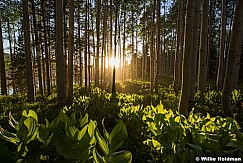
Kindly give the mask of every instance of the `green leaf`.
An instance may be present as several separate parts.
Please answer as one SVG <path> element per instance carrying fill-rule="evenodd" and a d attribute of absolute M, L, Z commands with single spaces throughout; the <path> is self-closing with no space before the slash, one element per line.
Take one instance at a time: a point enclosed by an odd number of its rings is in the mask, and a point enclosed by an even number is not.
<path fill-rule="evenodd" d="M 73 136 L 79 131 L 76 127 L 71 124 L 68 125 L 68 123 L 65 128 L 66 135 L 71 137 L 75 137 Z"/>
<path fill-rule="evenodd" d="M 25 121 L 24 120 L 24 125 L 27 127 L 28 131 L 27 137 L 34 135 L 35 131 L 36 133 L 37 125 L 36 127 L 37 123 L 36 119 L 31 116 L 32 117 L 27 117 Z"/>
<path fill-rule="evenodd" d="M 36 113 L 32 110 L 29 110 L 28 115 L 28 117 L 33 117 L 36 121 L 37 123 L 38 121 L 38 117 Z"/>
<path fill-rule="evenodd" d="M 104 122 L 105 119 L 103 119 L 102 122 L 103 133 L 107 142 L 108 141 L 110 140 L 110 136 L 105 127 Z"/>
<path fill-rule="evenodd" d="M 30 162 L 29 163 L 31 162 L 40 163 L 41 149 L 41 148 L 39 143 L 35 141 L 31 141 L 33 142 L 28 143 L 28 151 L 25 156 L 22 162 L 28 162 L 26 163 Z"/>
<path fill-rule="evenodd" d="M 188 145 L 196 151 L 197 156 L 205 156 L 204 152 L 203 152 L 201 147 L 197 145 L 188 143 L 185 143 Z"/>
<path fill-rule="evenodd" d="M 16 134 L 11 133 L 7 131 L 0 126 L 0 138 L 11 143 L 15 145 L 18 145 L 20 141 Z"/>
<path fill-rule="evenodd" d="M 104 158 L 100 156 L 96 149 L 94 148 L 93 152 L 91 153 L 93 153 L 94 161 L 97 163 L 107 163 Z"/>
<path fill-rule="evenodd" d="M 118 122 L 118 123 L 113 129 L 110 135 L 110 139 L 109 144 L 110 153 L 113 153 L 114 152 L 121 147 L 124 141 L 128 136 L 127 130 L 125 124 L 121 121 Z"/>
<path fill-rule="evenodd" d="M 101 149 L 105 155 L 108 155 L 109 154 L 109 150 L 108 145 L 104 138 L 103 138 L 98 130 L 98 128 L 96 131 L 96 135 L 97 141 Z"/>
<path fill-rule="evenodd" d="M 19 124 L 14 118 L 11 113 L 11 110 L 9 113 L 9 125 L 15 129 L 17 131 L 19 128 Z"/>
<path fill-rule="evenodd" d="M 0 140 L 0 162 L 3 163 L 14 163 L 14 160 L 11 154 L 11 153 L 7 147 L 6 145 L 5 147 L 5 143 L 4 145 Z"/>
<path fill-rule="evenodd" d="M 183 152 L 182 157 L 182 163 L 188 163 L 190 159 L 190 153 L 188 148 Z"/>
<path fill-rule="evenodd" d="M 164 107 L 161 101 L 160 101 L 159 105 L 156 107 L 157 111 L 157 113 L 165 114 L 167 111 L 168 110 L 164 109 Z"/>
<path fill-rule="evenodd" d="M 79 125 L 81 128 L 86 125 L 89 121 L 88 119 L 88 115 L 87 112 L 83 118 L 80 117 L 80 120 Z"/>
<path fill-rule="evenodd" d="M 131 152 L 127 151 L 118 151 L 120 152 L 116 152 L 109 157 L 109 162 L 114 163 L 131 163 L 132 161 L 132 156 Z"/>
<path fill-rule="evenodd" d="M 49 132 L 50 133 L 48 128 L 43 124 L 40 124 L 39 131 L 38 129 L 38 134 L 37 134 L 39 139 L 45 144 L 46 144 L 46 142 L 49 136 Z"/>
<path fill-rule="evenodd" d="M 71 124 L 75 126 L 77 123 L 77 122 L 76 118 L 75 113 L 72 113 L 70 116 L 70 120 Z"/>
<path fill-rule="evenodd" d="M 233 147 L 241 151 L 242 153 L 243 151 L 243 145 L 241 144 L 239 144 L 235 142 L 230 141 L 232 142 L 230 142 L 225 146 L 228 147 Z"/>

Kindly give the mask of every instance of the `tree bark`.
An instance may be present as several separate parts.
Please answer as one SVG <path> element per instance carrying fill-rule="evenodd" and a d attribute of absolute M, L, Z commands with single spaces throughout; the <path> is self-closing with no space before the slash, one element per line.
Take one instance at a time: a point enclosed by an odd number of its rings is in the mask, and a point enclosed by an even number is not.
<path fill-rule="evenodd" d="M 51 93 L 51 87 L 50 72 L 50 62 L 49 53 L 47 39 L 46 21 L 45 16 L 45 7 L 44 2 L 45 4 L 44 0 L 41 0 L 42 15 L 43 21 L 43 29 L 44 37 L 45 57 L 45 67 L 46 71 L 44 71 L 45 75 L 46 85 L 47 91 L 47 95 L 50 95 Z"/>
<path fill-rule="evenodd" d="M 99 87 L 99 67 L 100 69 L 99 62 L 99 50 L 100 46 L 99 48 L 100 36 L 99 38 L 100 32 L 100 18 L 101 4 L 101 0 L 97 0 L 97 6 L 96 21 L 96 31 L 97 43 L 97 47 L 95 61 L 95 70 L 96 68 L 95 75 L 95 86 L 98 87 Z"/>
<path fill-rule="evenodd" d="M 205 89 L 207 73 L 207 68 L 206 59 L 208 48 L 207 50 L 208 38 L 208 0 L 204 0 L 202 1 L 203 7 L 202 16 L 201 25 L 200 42 L 199 60 L 198 80 L 198 90 L 200 90 L 203 94 L 205 90 Z"/>
<path fill-rule="evenodd" d="M 154 48 L 153 50 L 154 46 L 154 24 L 155 12 L 156 0 L 154 0 L 153 11 L 151 26 L 151 38 L 150 53 L 150 90 L 151 94 L 153 94 L 154 84 Z"/>
<path fill-rule="evenodd" d="M 241 0 L 237 0 L 236 10 L 235 11 L 233 23 L 232 34 L 230 40 L 228 55 L 227 60 L 226 72 L 224 82 L 222 93 L 222 108 L 225 116 L 233 117 L 233 111 L 231 105 L 231 101 L 230 99 L 231 93 L 233 86 L 233 82 L 235 73 L 236 61 L 236 52 L 238 47 L 236 46 L 240 45 L 239 42 L 240 41 L 242 40 L 242 36 L 240 35 L 239 34 L 241 29 L 240 29 L 242 21 L 243 15 L 243 9 L 242 11 L 243 5 L 243 1 Z"/>
<path fill-rule="evenodd" d="M 220 43 L 220 49 L 219 60 L 217 76 L 216 86 L 218 91 L 221 91 L 222 90 L 224 75 L 223 70 L 224 72 L 224 56 L 225 52 L 224 54 L 225 48 L 225 18 L 226 4 L 226 0 L 222 0 L 222 8 L 221 13 L 222 11 L 221 20 L 221 29 L 220 38 L 221 36 Z"/>
<path fill-rule="evenodd" d="M 69 0 L 69 29 L 68 46 L 68 66 L 67 83 L 67 104 L 70 106 L 73 100 L 73 62 L 74 44 L 74 0 Z"/>
<path fill-rule="evenodd" d="M 158 94 L 158 84 L 159 80 L 161 77 L 161 62 L 160 47 L 160 0 L 157 0 L 156 17 L 157 15 L 156 20 L 157 18 L 156 31 L 157 31 L 156 34 L 157 41 L 156 45 L 157 44 L 156 48 L 157 58 L 157 69 L 155 81 L 155 93 Z"/>
<path fill-rule="evenodd" d="M 193 36 L 193 47 L 191 69 L 191 78 L 190 101 L 192 102 L 194 98 L 194 96 L 196 92 L 195 86 L 197 77 L 197 61 L 198 57 L 199 41 L 199 34 L 200 18 L 200 14 L 201 0 L 200 0 L 195 3 L 195 10 L 194 19 Z"/>
<path fill-rule="evenodd" d="M 30 33 L 29 17 L 28 6 L 28 0 L 23 0 L 23 22 L 24 36 L 25 54 L 26 67 L 27 87 L 27 91 L 28 101 L 34 101 L 34 88 L 33 84 L 32 67 L 31 54 Z"/>
<path fill-rule="evenodd" d="M 187 116 L 188 116 L 188 103 L 190 94 L 191 82 L 191 60 L 192 56 L 193 40 L 193 34 L 194 16 L 195 4 L 195 0 L 187 0 L 187 8 L 186 19 L 185 32 L 185 36 L 183 58 L 183 63 L 182 61 L 183 69 L 182 80 L 181 95 L 178 109 L 179 113 L 184 115 Z"/>
<path fill-rule="evenodd" d="M 35 37 L 35 45 L 36 51 L 37 63 L 38 77 L 39 91 L 42 96 L 43 94 L 43 90 L 42 75 L 41 62 L 40 47 L 39 38 L 36 19 L 35 9 L 35 5 L 34 0 L 32 0 L 32 4 L 33 20 L 34 31 Z"/>
<path fill-rule="evenodd" d="M 6 80 L 6 74 L 5 65 L 4 56 L 3 43 L 2 32 L 1 17 L 0 19 L 0 63 L 1 79 L 1 94 L 3 95 L 7 95 L 7 91 Z"/>
<path fill-rule="evenodd" d="M 63 27 L 64 27 L 63 20 L 63 0 L 56 0 L 56 78 L 58 99 L 58 103 L 61 107 L 62 106 L 66 104 L 66 81 L 65 83 L 66 74 L 64 58 L 63 47 L 63 34 L 64 36 Z"/>

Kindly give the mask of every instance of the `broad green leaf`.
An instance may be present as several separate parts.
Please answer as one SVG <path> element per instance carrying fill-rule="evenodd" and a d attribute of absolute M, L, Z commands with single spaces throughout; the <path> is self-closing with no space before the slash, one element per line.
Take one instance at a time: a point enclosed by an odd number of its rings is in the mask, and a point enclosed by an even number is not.
<path fill-rule="evenodd" d="M 160 104 L 156 107 L 157 111 L 157 113 L 165 114 L 167 111 L 168 110 L 165 110 L 163 105 L 161 101 L 160 100 Z"/>
<path fill-rule="evenodd" d="M 28 144 L 28 150 L 22 162 L 27 162 L 27 163 L 29 162 L 40 163 L 41 149 L 40 144 L 38 142 L 34 141 L 33 141 L 29 143 Z"/>
<path fill-rule="evenodd" d="M 20 158 L 22 158 L 23 154 L 24 156 L 27 150 L 27 147 L 25 146 L 23 142 L 21 142 L 16 149 L 14 156 L 14 160 L 16 160 Z"/>
<path fill-rule="evenodd" d="M 96 133 L 96 135 L 97 141 L 104 154 L 107 155 L 109 154 L 109 150 L 108 145 L 104 138 L 103 138 L 97 128 Z"/>
<path fill-rule="evenodd" d="M 113 129 L 110 135 L 110 139 L 109 144 L 110 153 L 112 153 L 116 151 L 116 150 L 120 148 L 124 141 L 127 137 L 128 135 L 127 130 L 125 124 L 121 121 L 118 122 L 118 123 Z"/>
<path fill-rule="evenodd" d="M 104 158 L 101 157 L 95 148 L 94 148 L 93 152 L 91 153 L 93 153 L 94 161 L 97 163 L 107 163 Z"/>
<path fill-rule="evenodd" d="M 65 128 L 66 135 L 70 137 L 74 137 L 74 135 L 78 132 L 80 131 L 74 126 L 70 123 L 71 124 L 67 124 Z"/>
<path fill-rule="evenodd" d="M 109 162 L 114 163 L 131 163 L 132 161 L 132 156 L 131 152 L 127 151 L 119 151 L 121 152 L 116 152 L 109 157 Z"/>
<path fill-rule="evenodd" d="M 110 136 L 105 127 L 104 122 L 105 119 L 103 119 L 102 122 L 103 133 L 105 137 L 106 141 L 108 141 L 109 143 L 110 137 Z"/>
<path fill-rule="evenodd" d="M 88 130 L 88 126 L 86 124 L 85 128 L 84 126 L 80 132 L 79 130 L 78 139 L 79 140 L 81 140 L 87 131 Z"/>
<path fill-rule="evenodd" d="M 45 145 L 46 143 L 47 138 L 48 140 L 49 134 L 49 130 L 44 124 L 40 124 L 40 126 L 38 132 L 38 137 Z"/>
<path fill-rule="evenodd" d="M 36 121 L 37 123 L 38 121 L 38 117 L 36 113 L 32 110 L 29 110 L 28 115 L 29 118 L 30 116 L 34 118 Z"/>
<path fill-rule="evenodd" d="M 0 126 L 0 138 L 11 143 L 15 145 L 18 145 L 20 141 L 16 134 L 11 133 L 7 131 Z"/>
<path fill-rule="evenodd" d="M 59 154 L 64 157 L 70 159 L 77 159 L 83 162 L 87 161 L 90 156 L 90 152 L 89 146 L 90 148 L 89 141 L 90 140 L 88 134 L 86 133 L 83 137 L 81 141 L 76 141 L 73 139 L 65 135 L 55 135 L 55 146 L 58 153 Z"/>
<path fill-rule="evenodd" d="M 55 141 L 56 139 L 55 143 L 56 151 L 62 156 L 66 158 L 73 159 L 80 159 L 80 155 L 77 149 L 74 148 L 74 147 L 77 142 L 76 142 L 72 139 L 68 137 L 65 135 L 55 135 Z"/>
<path fill-rule="evenodd" d="M 196 163 L 195 158 L 198 156 L 194 150 L 190 150 L 190 163 Z"/>
<path fill-rule="evenodd" d="M 19 128 L 19 124 L 14 118 L 11 113 L 11 110 L 9 113 L 9 125 L 15 129 L 17 131 Z"/>
<path fill-rule="evenodd" d="M 3 163 L 14 163 L 14 160 L 11 154 L 11 153 L 5 144 L 3 144 L 0 140 L 0 162 Z"/>
<path fill-rule="evenodd" d="M 89 121 L 88 119 L 88 115 L 87 112 L 83 118 L 79 117 L 81 118 L 79 122 L 79 126 L 82 127 L 86 125 Z"/>
<path fill-rule="evenodd" d="M 230 142 L 225 146 L 228 147 L 226 146 L 231 147 L 233 147 L 241 151 L 242 153 L 243 151 L 243 145 L 241 144 L 239 144 L 235 142 L 230 141 L 232 142 Z"/>
<path fill-rule="evenodd" d="M 31 116 L 29 118 L 28 116 L 24 122 L 24 125 L 27 127 L 28 131 L 27 137 L 31 136 L 36 132 L 37 126 L 36 127 L 37 123 L 36 119 Z"/>
<path fill-rule="evenodd" d="M 188 148 L 183 152 L 182 157 L 182 163 L 188 163 L 190 159 L 190 153 Z"/>
<path fill-rule="evenodd" d="M 197 156 L 204 156 L 205 155 L 204 152 L 203 152 L 201 147 L 197 145 L 188 143 L 185 143 L 188 145 L 196 151 Z"/>
<path fill-rule="evenodd" d="M 77 123 L 77 122 L 76 118 L 75 113 L 72 113 L 70 116 L 70 120 L 71 124 L 75 126 Z"/>

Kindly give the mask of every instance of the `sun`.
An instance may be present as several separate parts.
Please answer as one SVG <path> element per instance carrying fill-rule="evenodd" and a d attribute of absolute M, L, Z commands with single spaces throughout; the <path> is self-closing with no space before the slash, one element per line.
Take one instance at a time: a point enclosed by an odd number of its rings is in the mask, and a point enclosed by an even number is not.
<path fill-rule="evenodd" d="M 114 67 L 118 68 L 120 63 L 119 64 L 119 59 L 117 58 L 111 57 L 109 60 L 109 65 L 112 67 L 116 66 Z"/>

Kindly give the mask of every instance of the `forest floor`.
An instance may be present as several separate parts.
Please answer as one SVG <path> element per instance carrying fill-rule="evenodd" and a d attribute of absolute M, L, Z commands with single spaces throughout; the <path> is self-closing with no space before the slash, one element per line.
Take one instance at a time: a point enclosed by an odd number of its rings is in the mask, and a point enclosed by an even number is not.
<path fill-rule="evenodd" d="M 83 87 L 74 86 L 74 100 L 71 106 L 62 108 L 58 107 L 56 92 L 49 97 L 43 96 L 38 96 L 36 102 L 32 103 L 28 103 L 25 96 L 0 96 L 1 100 L 0 135 L 0 150 L 4 151 L 0 156 L 0 163 L 7 159 L 12 159 L 13 162 L 30 160 L 34 159 L 45 162 L 57 162 L 63 160 L 70 162 L 80 161 L 87 162 L 91 161 L 102 162 L 136 162 L 193 162 L 196 156 L 229 157 L 243 157 L 243 135 L 241 127 L 243 126 L 243 114 L 241 110 L 243 109 L 243 97 L 242 90 L 234 90 L 231 99 L 234 112 L 234 118 L 225 118 L 220 115 L 221 111 L 221 92 L 211 90 L 209 86 L 204 94 L 197 93 L 193 102 L 194 108 L 190 109 L 190 114 L 188 118 L 178 114 L 177 110 L 180 96 L 174 93 L 172 85 L 165 83 L 160 87 L 158 94 L 151 95 L 149 82 L 133 81 L 127 81 L 123 83 L 117 83 L 116 88 L 118 93 L 113 94 L 101 89 L 91 86 L 90 93 L 86 95 Z M 81 150 L 77 143 L 87 147 L 87 150 Z M 71 148 L 70 143 L 74 147 L 68 151 L 63 149 Z M 31 149 L 35 149 L 36 152 L 30 153 Z"/>

